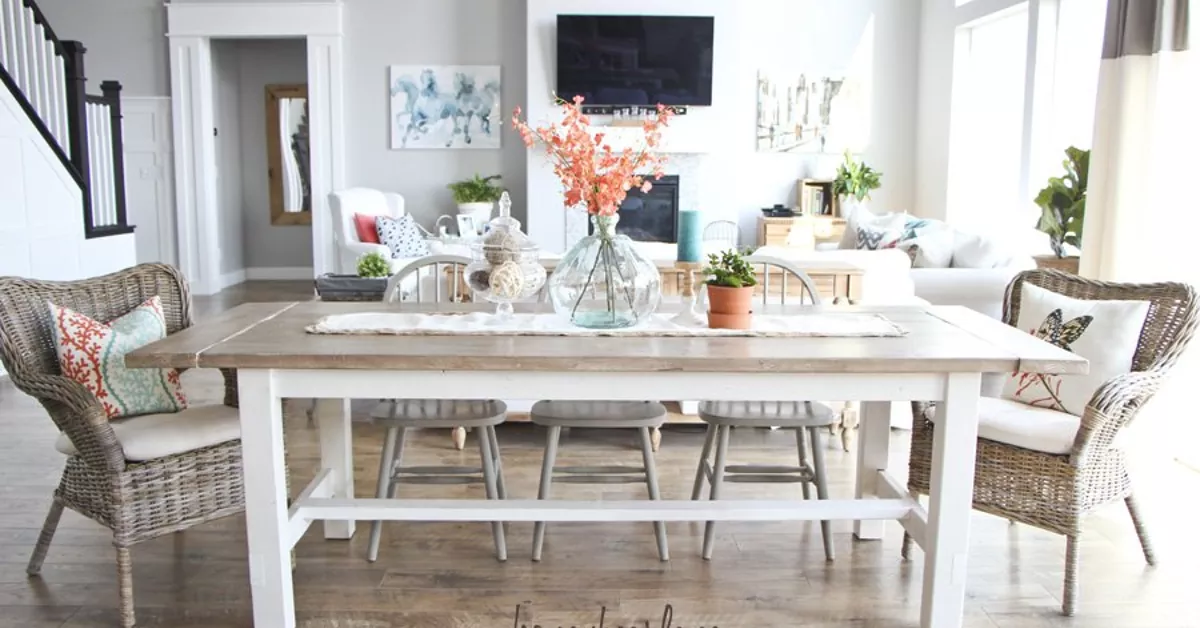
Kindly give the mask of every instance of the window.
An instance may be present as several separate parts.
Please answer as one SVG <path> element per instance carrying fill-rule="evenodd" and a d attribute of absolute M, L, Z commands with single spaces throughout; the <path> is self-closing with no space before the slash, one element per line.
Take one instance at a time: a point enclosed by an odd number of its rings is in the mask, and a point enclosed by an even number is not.
<path fill-rule="evenodd" d="M 1025 222 L 1033 221 L 1030 212 L 1020 212 L 1022 134 L 1024 123 L 1025 77 L 1028 10 L 1022 5 L 998 15 L 989 16 L 978 22 L 960 27 L 957 35 L 952 103 L 950 167 L 948 198 L 952 220 L 957 226 L 974 231 L 989 231 L 1011 224 L 1015 219 Z"/>
<path fill-rule="evenodd" d="M 1066 147 L 1091 147 L 1106 4 L 1095 0 L 999 0 L 986 7 L 966 0 L 957 2 L 960 24 L 956 30 L 946 218 L 968 230 L 1010 233 L 1014 242 L 1027 243 L 1031 253 L 1049 252 L 1044 238 L 1033 229 L 1040 211 L 1032 201 L 1049 176 L 1060 175 Z"/>

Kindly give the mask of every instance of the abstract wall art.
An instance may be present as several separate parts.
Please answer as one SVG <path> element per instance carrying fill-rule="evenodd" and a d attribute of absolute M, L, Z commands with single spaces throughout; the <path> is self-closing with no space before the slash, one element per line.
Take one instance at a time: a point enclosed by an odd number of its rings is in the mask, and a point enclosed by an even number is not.
<path fill-rule="evenodd" d="M 501 70 L 499 66 L 455 66 L 409 65 L 390 67 L 389 77 L 390 93 L 391 148 L 395 150 L 408 149 L 495 149 L 500 147 L 503 125 L 501 101 Z"/>
<path fill-rule="evenodd" d="M 864 119 L 863 91 L 858 81 L 851 77 L 829 76 L 800 71 L 770 71 L 760 70 L 758 74 L 757 91 L 756 147 L 759 152 L 838 153 L 857 143 L 860 132 L 869 121 Z"/>

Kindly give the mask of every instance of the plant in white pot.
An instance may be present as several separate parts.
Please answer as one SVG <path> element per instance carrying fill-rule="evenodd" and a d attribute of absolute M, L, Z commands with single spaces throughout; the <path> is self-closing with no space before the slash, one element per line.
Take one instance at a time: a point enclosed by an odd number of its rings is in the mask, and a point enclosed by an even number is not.
<path fill-rule="evenodd" d="M 841 216 L 847 216 L 858 208 L 865 208 L 872 192 L 881 187 L 881 181 L 882 173 L 872 168 L 864 162 L 854 160 L 850 152 L 846 151 L 844 155 L 844 161 L 838 168 L 832 186 L 834 194 L 838 197 L 842 207 Z"/>
<path fill-rule="evenodd" d="M 467 214 L 475 216 L 477 224 L 483 224 L 489 221 L 495 202 L 499 200 L 505 190 L 495 182 L 501 180 L 501 175 L 492 175 L 484 178 L 477 174 L 472 178 L 451 183 L 447 187 L 451 190 L 460 214 Z"/>

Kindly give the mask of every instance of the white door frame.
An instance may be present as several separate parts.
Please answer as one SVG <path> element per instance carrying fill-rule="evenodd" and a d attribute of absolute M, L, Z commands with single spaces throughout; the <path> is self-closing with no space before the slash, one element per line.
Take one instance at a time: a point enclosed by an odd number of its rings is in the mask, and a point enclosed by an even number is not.
<path fill-rule="evenodd" d="M 341 0 L 310 0 L 302 2 L 246 2 L 168 3 L 173 132 L 175 151 L 175 186 L 179 264 L 196 294 L 212 294 L 220 289 L 220 262 L 218 248 L 216 170 L 211 40 L 225 38 L 259 38 L 304 37 L 307 42 L 314 275 L 333 271 L 335 257 L 328 193 L 345 186 L 344 159 L 342 11 Z"/>

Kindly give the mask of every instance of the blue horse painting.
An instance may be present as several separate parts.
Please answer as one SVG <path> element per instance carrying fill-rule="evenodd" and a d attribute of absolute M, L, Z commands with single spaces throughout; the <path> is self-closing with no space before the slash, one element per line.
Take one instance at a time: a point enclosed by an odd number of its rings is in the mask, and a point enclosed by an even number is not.
<path fill-rule="evenodd" d="M 493 124 L 501 114 L 501 87 L 499 66 L 392 66 L 390 70 L 392 149 L 429 148 L 499 148 L 502 124 Z"/>

